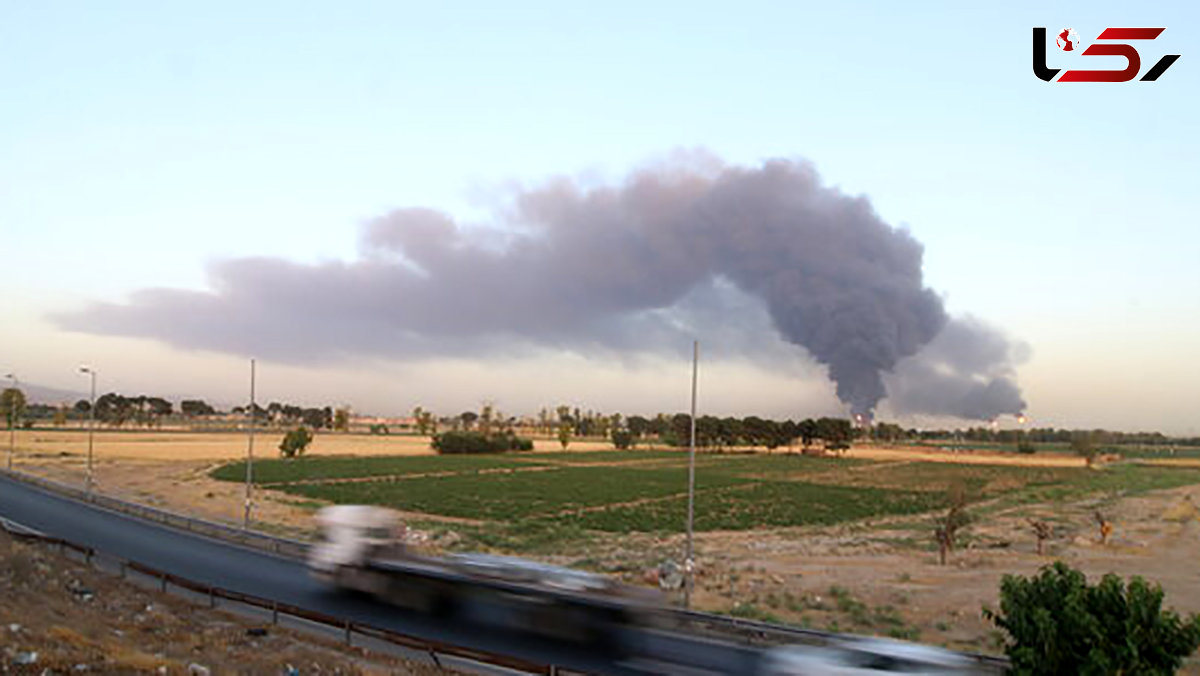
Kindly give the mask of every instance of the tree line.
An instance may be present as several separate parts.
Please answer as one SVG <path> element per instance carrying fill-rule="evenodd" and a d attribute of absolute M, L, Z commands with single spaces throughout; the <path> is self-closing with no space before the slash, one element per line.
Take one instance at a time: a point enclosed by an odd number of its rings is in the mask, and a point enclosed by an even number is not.
<path fill-rule="evenodd" d="M 999 430 L 987 427 L 974 427 L 965 429 L 945 430 L 903 430 L 900 439 L 921 440 L 925 441 L 951 439 L 981 442 L 1015 444 L 1024 441 L 1035 443 L 1053 443 L 1070 444 L 1082 435 L 1087 435 L 1095 445 L 1143 445 L 1160 446 L 1167 445 L 1200 446 L 1200 437 L 1170 437 L 1159 432 L 1125 432 L 1100 429 L 1036 428 L 1027 430 L 1015 429 Z"/>
<path fill-rule="evenodd" d="M 29 427 L 36 421 L 52 421 L 56 425 L 63 425 L 69 420 L 86 420 L 93 417 L 99 423 L 115 427 L 132 426 L 158 427 L 166 420 L 193 419 L 227 415 L 202 399 L 185 399 L 180 401 L 178 407 L 163 397 L 144 395 L 127 396 L 112 391 L 96 398 L 94 405 L 87 399 L 81 399 L 70 405 L 27 404 L 23 391 L 15 388 L 9 388 L 0 393 L 0 409 L 8 426 L 18 425 Z M 318 407 L 304 407 L 286 403 L 272 402 L 265 407 L 254 404 L 255 420 L 262 424 L 284 426 L 304 425 L 314 429 L 348 429 L 350 412 L 348 408 Z M 250 406 L 235 406 L 227 413 L 236 416 L 248 416 Z"/>

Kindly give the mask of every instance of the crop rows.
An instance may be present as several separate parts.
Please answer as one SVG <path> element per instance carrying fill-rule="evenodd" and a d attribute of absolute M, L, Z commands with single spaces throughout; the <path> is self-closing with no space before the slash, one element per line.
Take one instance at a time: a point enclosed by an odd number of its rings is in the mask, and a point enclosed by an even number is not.
<path fill-rule="evenodd" d="M 447 472 L 477 472 L 481 470 L 530 467 L 544 464 L 524 456 L 480 456 L 456 455 L 452 456 L 396 456 L 356 457 L 344 456 L 301 458 L 293 460 L 273 459 L 255 461 L 253 465 L 255 483 L 276 483 L 364 477 L 420 475 Z M 228 481 L 241 481 L 245 479 L 246 467 L 244 462 L 235 462 L 218 468 L 212 472 L 213 478 Z"/>
<path fill-rule="evenodd" d="M 380 504 L 411 512 L 488 521 L 554 523 L 560 526 L 618 532 L 677 530 L 686 516 L 687 454 L 674 451 L 615 451 L 494 456 L 331 457 L 256 462 L 256 478 L 263 483 L 293 482 L 279 488 L 291 493 L 330 502 Z M 697 459 L 696 527 L 700 530 L 741 530 L 761 527 L 835 523 L 879 516 L 920 513 L 944 507 L 956 487 L 971 501 L 1003 496 L 1006 501 L 1057 500 L 1095 493 L 1134 492 L 1200 483 L 1200 469 L 1121 465 L 1101 471 L 1075 468 L 974 465 L 927 462 L 883 462 L 788 455 L 701 454 Z M 243 480 L 244 464 L 236 463 L 215 470 L 214 477 L 227 480 Z M 395 481 L 320 484 L 320 479 L 393 476 Z"/>

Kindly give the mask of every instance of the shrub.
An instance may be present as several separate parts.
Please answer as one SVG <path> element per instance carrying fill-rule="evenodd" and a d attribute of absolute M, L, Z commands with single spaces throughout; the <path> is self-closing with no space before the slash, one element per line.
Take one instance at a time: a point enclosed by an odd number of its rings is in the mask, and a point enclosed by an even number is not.
<path fill-rule="evenodd" d="M 302 455 L 313 439 L 312 435 L 306 427 L 301 426 L 286 433 L 279 446 L 280 454 L 286 458 L 293 458 Z"/>
<path fill-rule="evenodd" d="M 1163 591 L 1135 575 L 1127 586 L 1117 575 L 1107 573 L 1095 587 L 1088 584 L 1084 574 L 1059 561 L 1042 568 L 1037 576 L 1030 578 L 1007 575 L 1002 580 L 1000 612 L 984 608 L 984 616 L 1009 634 L 1005 649 L 1015 673 L 1042 674 L 1081 673 L 1121 673 L 1172 674 L 1180 667 L 1182 660 L 1200 646 L 1200 616 L 1194 614 L 1183 620 L 1174 611 L 1162 609 Z"/>
<path fill-rule="evenodd" d="M 1035 444 L 1029 441 L 1023 441 L 1019 442 L 1017 448 L 1018 452 L 1024 454 L 1032 454 L 1036 453 L 1036 448 Z"/>
<path fill-rule="evenodd" d="M 612 441 L 616 449 L 627 450 L 633 448 L 635 441 L 634 435 L 627 430 L 614 430 L 611 435 Z"/>
<path fill-rule="evenodd" d="M 433 436 L 431 446 L 440 454 L 473 454 L 500 453 L 508 451 L 528 451 L 533 449 L 533 441 L 510 434 L 498 435 L 489 435 L 476 431 L 447 431 Z"/>

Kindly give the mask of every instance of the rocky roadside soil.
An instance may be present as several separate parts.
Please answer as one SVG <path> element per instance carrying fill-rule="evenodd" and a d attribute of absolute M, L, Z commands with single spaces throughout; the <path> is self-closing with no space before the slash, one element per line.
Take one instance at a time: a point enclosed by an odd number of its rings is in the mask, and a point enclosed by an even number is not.
<path fill-rule="evenodd" d="M 45 545 L 18 541 L 0 529 L 0 673 L 29 674 L 189 674 L 436 674 L 444 670 L 345 646 L 288 629 L 258 624 L 233 614 L 196 606 L 182 599 L 148 590 L 64 557 Z"/>

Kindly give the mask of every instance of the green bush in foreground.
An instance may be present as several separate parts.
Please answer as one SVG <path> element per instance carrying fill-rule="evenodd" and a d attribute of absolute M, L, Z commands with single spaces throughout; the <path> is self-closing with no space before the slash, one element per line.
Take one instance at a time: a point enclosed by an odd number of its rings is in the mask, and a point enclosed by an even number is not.
<path fill-rule="evenodd" d="M 1194 614 L 1183 620 L 1174 611 L 1162 609 L 1163 591 L 1135 575 L 1126 587 L 1122 579 L 1110 572 L 1095 587 L 1088 584 L 1084 574 L 1060 562 L 1042 568 L 1037 576 L 1029 578 L 1006 575 L 1001 584 L 1001 607 L 999 613 L 985 607 L 983 615 L 1009 634 L 1006 652 L 1012 664 L 1012 674 L 1172 674 L 1200 644 L 1200 616 Z"/>
<path fill-rule="evenodd" d="M 434 436 L 431 443 L 432 448 L 440 454 L 475 454 L 498 453 L 509 451 L 528 451 L 533 449 L 533 441 L 510 434 L 504 435 L 489 435 L 474 431 L 448 431 Z"/>

